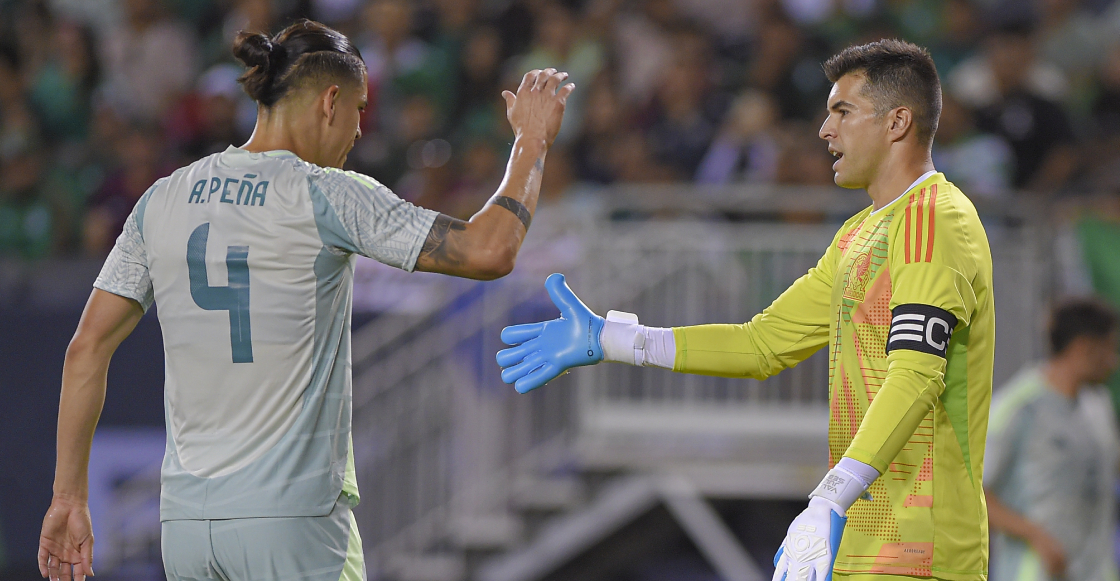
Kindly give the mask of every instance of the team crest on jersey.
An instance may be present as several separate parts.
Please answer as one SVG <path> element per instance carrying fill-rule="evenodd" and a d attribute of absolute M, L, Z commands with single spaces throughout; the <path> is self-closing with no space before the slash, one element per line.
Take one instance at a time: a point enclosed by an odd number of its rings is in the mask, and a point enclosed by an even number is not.
<path fill-rule="evenodd" d="M 866 296 L 867 287 L 871 280 L 871 259 L 868 252 L 862 252 L 851 261 L 848 272 L 846 276 L 844 298 L 862 302 Z"/>

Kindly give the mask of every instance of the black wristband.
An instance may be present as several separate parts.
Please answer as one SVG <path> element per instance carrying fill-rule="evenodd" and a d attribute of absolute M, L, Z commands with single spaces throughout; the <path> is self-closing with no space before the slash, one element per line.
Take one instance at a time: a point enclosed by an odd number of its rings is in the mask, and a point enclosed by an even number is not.
<path fill-rule="evenodd" d="M 527 231 L 531 223 L 532 216 L 527 207 L 520 202 L 512 198 L 505 196 L 497 196 L 492 200 L 493 204 L 499 206 L 508 210 L 516 216 L 522 223 Z"/>

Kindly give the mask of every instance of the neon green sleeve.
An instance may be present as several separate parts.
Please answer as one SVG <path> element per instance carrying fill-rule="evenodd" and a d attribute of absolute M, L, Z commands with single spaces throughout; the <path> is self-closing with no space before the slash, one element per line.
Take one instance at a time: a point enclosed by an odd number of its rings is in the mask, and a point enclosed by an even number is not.
<path fill-rule="evenodd" d="M 764 378 L 796 365 L 828 343 L 831 314 L 830 306 L 835 262 L 838 252 L 834 242 L 814 267 L 796 281 L 765 310 L 744 324 L 716 324 L 673 328 L 674 338 L 677 346 L 674 371 L 686 373 L 732 377 Z"/>
<path fill-rule="evenodd" d="M 906 221 L 897 220 L 891 237 L 889 265 L 892 282 L 891 311 L 901 305 L 926 305 L 947 311 L 957 320 L 953 336 L 947 343 L 948 356 L 961 349 L 961 341 L 967 341 L 967 330 L 978 301 L 971 282 L 978 269 L 978 253 L 973 241 L 984 238 L 982 232 L 973 232 L 974 226 L 961 219 L 962 209 L 953 206 L 950 199 L 944 199 L 935 208 L 931 199 L 922 208 L 928 218 L 928 230 L 919 234 L 921 241 L 933 246 L 922 251 L 919 243 L 906 244 Z M 894 349 L 887 356 L 887 374 L 881 387 L 875 395 L 845 456 L 871 465 L 882 473 L 906 444 L 945 391 L 946 357 L 908 349 Z"/>
<path fill-rule="evenodd" d="M 933 408 L 937 399 L 944 391 L 944 373 L 946 360 L 938 356 L 911 350 L 897 350 L 888 355 L 888 370 L 883 385 L 875 396 L 845 456 L 872 466 L 881 473 L 885 473 L 889 465 L 911 438 L 919 425 Z"/>

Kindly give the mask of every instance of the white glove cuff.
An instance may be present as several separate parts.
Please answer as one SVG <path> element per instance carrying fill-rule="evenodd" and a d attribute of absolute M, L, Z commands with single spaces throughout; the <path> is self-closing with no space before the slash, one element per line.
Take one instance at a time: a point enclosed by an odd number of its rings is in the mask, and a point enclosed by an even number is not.
<path fill-rule="evenodd" d="M 645 335 L 636 315 L 613 310 L 608 312 L 604 325 L 600 334 L 600 343 L 604 357 L 604 361 L 617 362 L 640 366 L 644 364 Z"/>
<path fill-rule="evenodd" d="M 810 498 L 819 497 L 829 500 L 842 508 L 845 512 L 867 491 L 868 487 L 859 476 L 840 467 L 835 467 L 829 471 L 821 482 L 811 494 Z"/>

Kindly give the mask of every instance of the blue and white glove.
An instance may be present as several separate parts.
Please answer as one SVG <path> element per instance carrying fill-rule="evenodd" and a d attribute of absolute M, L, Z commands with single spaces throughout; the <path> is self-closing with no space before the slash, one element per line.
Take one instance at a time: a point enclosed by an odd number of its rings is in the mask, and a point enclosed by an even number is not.
<path fill-rule="evenodd" d="M 791 524 L 782 545 L 775 556 L 775 571 L 772 581 L 831 581 L 834 563 L 847 520 L 846 511 L 856 500 L 865 495 L 870 482 L 839 465 L 830 471 L 810 496 L 808 507 Z M 871 470 L 871 474 L 877 474 L 871 466 L 860 465 Z"/>
<path fill-rule="evenodd" d="M 590 310 L 569 288 L 562 274 L 554 273 L 545 280 L 545 287 L 551 299 L 560 311 L 560 318 L 540 323 L 525 324 L 506 327 L 501 334 L 502 342 L 513 347 L 499 351 L 496 356 L 497 362 L 503 369 L 501 375 L 503 382 L 514 384 L 517 392 L 524 393 L 541 386 L 573 367 L 592 365 L 604 359 L 600 336 L 605 320 Z"/>

